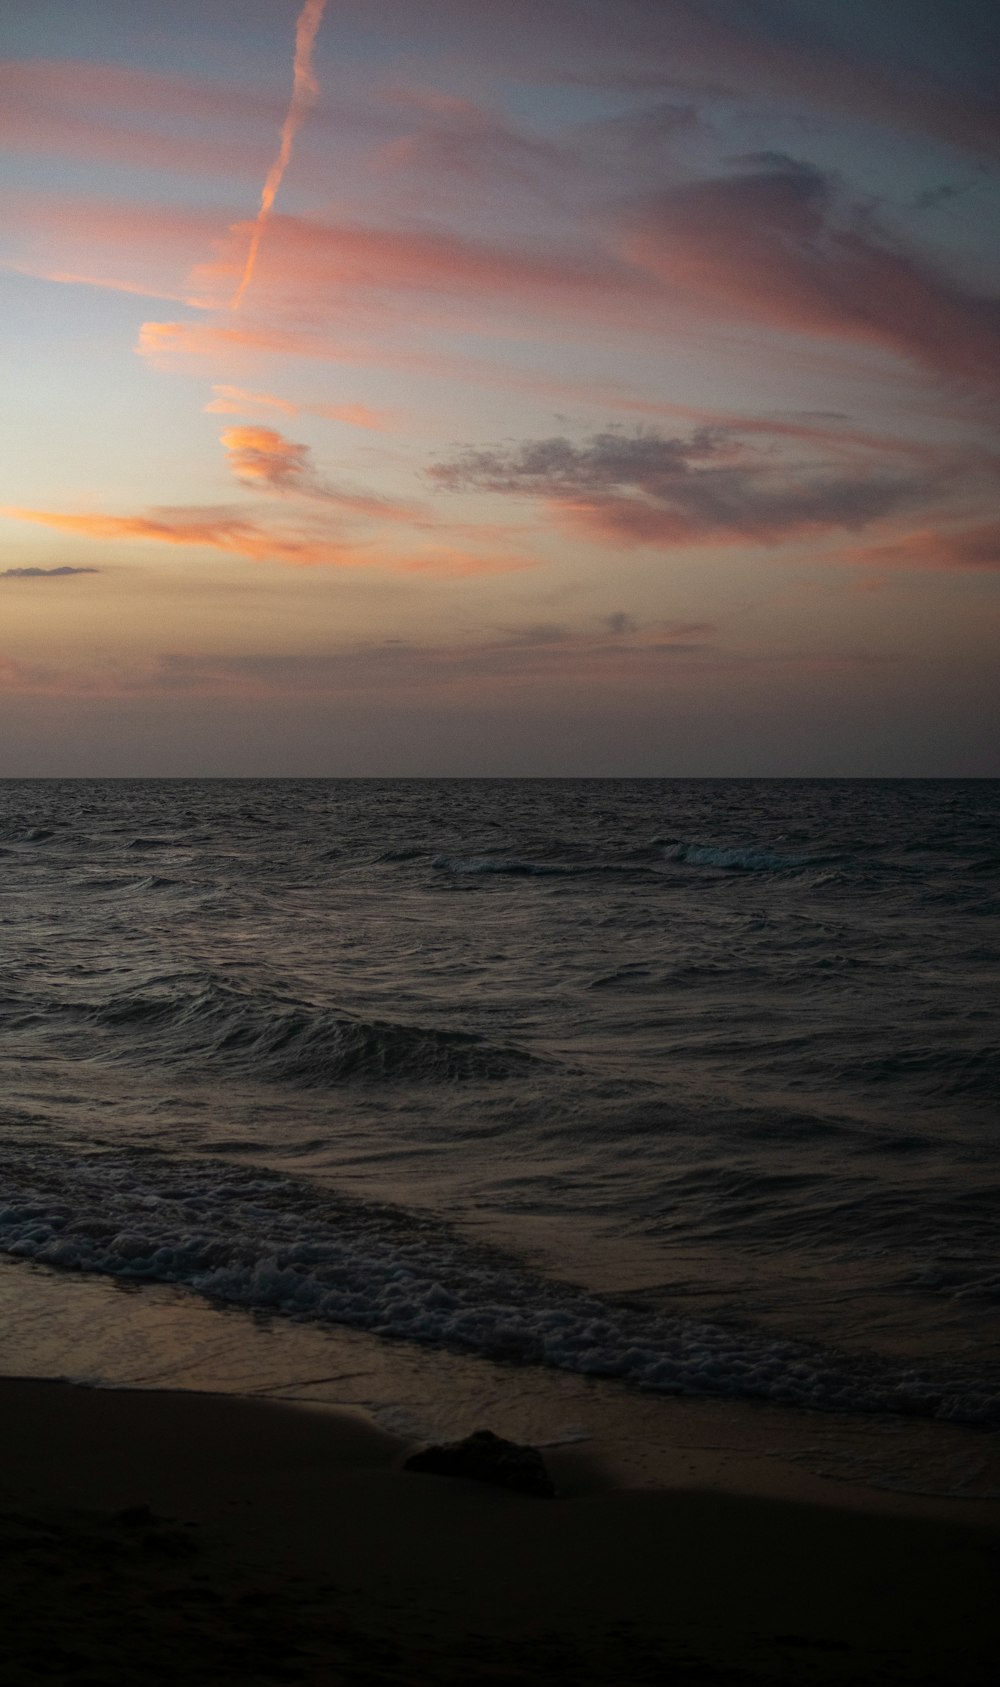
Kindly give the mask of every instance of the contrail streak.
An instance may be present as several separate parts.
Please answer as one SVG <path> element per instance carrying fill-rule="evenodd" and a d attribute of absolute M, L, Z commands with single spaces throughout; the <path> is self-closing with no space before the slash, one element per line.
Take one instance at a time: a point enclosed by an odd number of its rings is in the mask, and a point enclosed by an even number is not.
<path fill-rule="evenodd" d="M 282 129 L 279 150 L 265 181 L 241 280 L 231 302 L 231 310 L 238 310 L 253 277 L 262 237 L 284 174 L 291 157 L 295 137 L 307 112 L 317 97 L 319 90 L 312 68 L 312 50 L 327 0 L 305 0 L 296 27 L 292 96 Z"/>

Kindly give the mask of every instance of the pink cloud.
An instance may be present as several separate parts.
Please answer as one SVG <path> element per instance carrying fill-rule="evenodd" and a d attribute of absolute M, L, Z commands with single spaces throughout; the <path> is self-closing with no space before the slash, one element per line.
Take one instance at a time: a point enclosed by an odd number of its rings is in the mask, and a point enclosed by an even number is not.
<path fill-rule="evenodd" d="M 203 407 L 207 413 L 247 415 L 261 410 L 273 411 L 292 416 L 307 414 L 344 423 L 350 426 L 383 432 L 393 426 L 390 412 L 359 403 L 330 404 L 307 401 L 293 401 L 273 394 L 249 391 L 237 386 L 218 384 L 213 387 L 214 398 Z"/>
<path fill-rule="evenodd" d="M 26 192 L 14 189 L 5 196 L 5 232 L 10 253 L 6 266 L 49 279 L 162 298 L 177 298 L 198 306 L 203 301 L 193 298 L 189 278 L 195 265 L 218 244 L 220 228 L 229 220 L 224 212 L 148 204 L 83 195 L 75 196 Z"/>
<path fill-rule="evenodd" d="M 148 321 L 141 326 L 136 349 L 154 368 L 169 369 L 188 363 L 214 366 L 260 355 L 296 356 L 340 360 L 342 350 L 316 335 L 278 328 L 237 326 L 229 327 L 211 323 Z M 353 361 L 361 361 L 356 353 Z"/>
<path fill-rule="evenodd" d="M 145 298 L 170 301 L 189 305 L 197 309 L 198 302 L 179 292 L 172 292 L 166 288 L 108 276 L 90 275 L 11 262 L 0 261 L 0 270 L 62 285 L 81 286 L 107 291 L 119 292 Z"/>
<path fill-rule="evenodd" d="M 1000 521 L 990 521 L 955 529 L 945 530 L 929 528 L 914 531 L 888 542 L 867 546 L 854 547 L 842 553 L 844 560 L 874 568 L 1000 571 Z"/>
<path fill-rule="evenodd" d="M 258 173 L 274 115 L 271 105 L 229 84 L 212 84 L 115 65 L 72 61 L 30 61 L 0 61 L 0 138 L 8 150 L 92 159 L 99 162 L 229 179 Z M 220 135 L 220 123 L 231 131 Z"/>
<path fill-rule="evenodd" d="M 421 296 L 421 308 L 435 317 L 446 316 L 458 301 L 584 315 L 622 322 L 633 320 L 638 301 L 651 302 L 657 291 L 648 276 L 608 252 L 574 248 L 492 243 L 443 231 L 369 225 L 353 222 L 323 223 L 298 217 L 274 216 L 274 239 L 262 249 L 256 277 L 266 310 L 287 309 L 304 300 L 312 317 L 367 319 L 383 300 L 399 294 Z M 230 283 L 248 236 L 248 224 L 233 224 L 216 260 L 199 266 L 194 278 L 195 290 L 207 292 Z"/>

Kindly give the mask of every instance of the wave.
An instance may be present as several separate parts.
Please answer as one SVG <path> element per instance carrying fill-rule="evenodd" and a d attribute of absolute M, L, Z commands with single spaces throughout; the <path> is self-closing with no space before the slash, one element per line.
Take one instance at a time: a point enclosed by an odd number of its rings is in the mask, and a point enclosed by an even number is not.
<path fill-rule="evenodd" d="M 4 1203 L 0 1211 L 0 1246 L 8 1255 L 63 1270 L 95 1272 L 127 1280 L 181 1284 L 213 1301 L 523 1365 L 540 1365 L 622 1381 L 654 1392 L 733 1396 L 825 1410 L 904 1413 L 988 1425 L 1000 1423 L 1000 1394 L 973 1368 L 946 1367 L 934 1376 L 869 1356 L 848 1357 L 747 1327 L 672 1316 L 539 1277 L 510 1255 L 466 1240 L 445 1224 L 396 1208 L 342 1197 L 270 1171 L 208 1160 L 176 1161 L 153 1150 L 74 1154 L 46 1148 L 28 1148 L 7 1154 Z"/>
<path fill-rule="evenodd" d="M 784 871 L 827 866 L 839 858 L 824 854 L 793 853 L 753 844 L 716 845 L 675 838 L 657 838 L 647 845 L 630 847 L 615 855 L 587 858 L 566 846 L 544 853 L 544 859 L 496 855 L 435 855 L 431 862 L 432 868 L 462 874 L 496 874 L 514 876 L 575 876 L 637 873 L 666 864 L 744 871 Z M 383 860 L 408 859 L 413 851 L 398 851 L 382 856 Z"/>
<path fill-rule="evenodd" d="M 666 861 L 689 865 L 748 872 L 761 871 L 768 872 L 820 866 L 829 862 L 830 858 L 813 855 L 787 853 L 753 845 L 721 846 L 674 840 L 663 844 L 661 858 Z"/>
<path fill-rule="evenodd" d="M 432 859 L 431 866 L 437 870 L 443 870 L 461 874 L 493 874 L 511 876 L 574 876 L 594 871 L 596 867 L 577 864 L 554 862 L 543 862 L 501 857 L 454 857 L 439 855 Z"/>
<path fill-rule="evenodd" d="M 928 1098 L 956 1098 L 982 1096 L 988 1100 L 1000 1094 L 1000 1044 L 994 1043 L 953 1048 L 925 1046 L 867 1057 L 857 1056 L 851 1062 L 854 1077 L 871 1087 L 897 1085 L 901 1082 L 919 1082 L 922 1096 Z"/>
<path fill-rule="evenodd" d="M 475 1033 L 372 1019 L 264 994 L 245 993 L 211 978 L 192 987 L 181 984 L 155 991 L 116 996 L 98 1004 L 53 1002 L 28 1014 L 31 1020 L 87 1033 L 87 1057 L 189 1064 L 220 1063 L 256 1080 L 284 1082 L 303 1087 L 325 1087 L 352 1081 L 492 1081 L 518 1075 L 541 1062 L 526 1051 L 486 1040 Z"/>

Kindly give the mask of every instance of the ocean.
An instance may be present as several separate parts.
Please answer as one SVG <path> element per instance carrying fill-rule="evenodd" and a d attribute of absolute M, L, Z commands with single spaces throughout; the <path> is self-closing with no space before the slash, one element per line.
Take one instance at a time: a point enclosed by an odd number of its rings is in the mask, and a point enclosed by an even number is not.
<path fill-rule="evenodd" d="M 1000 1299 L 997 975 L 1000 956 L 1000 782 L 947 780 L 114 780 L 1 782 L 0 1245 L 23 1302 L 55 1280 L 112 1284 L 278 1332 L 284 1345 L 349 1334 L 412 1356 L 458 1356 L 516 1379 L 576 1375 L 627 1398 L 761 1402 L 799 1413 L 936 1420 L 980 1430 L 1000 1425 Z"/>

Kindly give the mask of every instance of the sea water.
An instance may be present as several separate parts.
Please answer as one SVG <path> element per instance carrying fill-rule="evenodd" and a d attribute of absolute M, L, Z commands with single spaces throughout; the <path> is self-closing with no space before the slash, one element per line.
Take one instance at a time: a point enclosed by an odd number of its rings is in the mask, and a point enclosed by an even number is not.
<path fill-rule="evenodd" d="M 894 1414 L 991 1428 L 1000 1422 L 997 964 L 1000 959 L 1000 781 L 436 780 L 7 781 L 0 784 L 0 1250 L 21 1267 L 25 1295 L 42 1272 L 187 1296 L 192 1307 L 244 1309 L 304 1341 L 325 1330 L 529 1374 L 595 1377 L 645 1396 L 752 1400 L 828 1414 Z"/>

